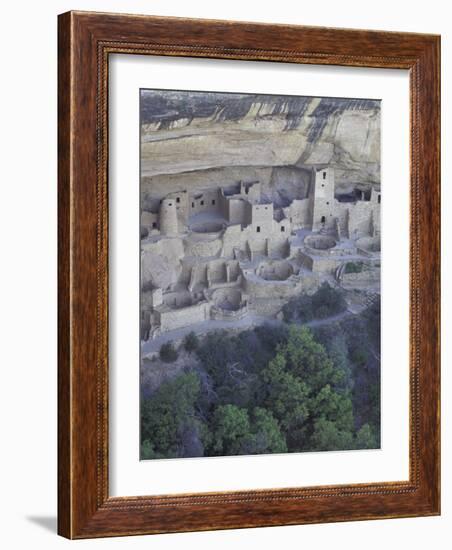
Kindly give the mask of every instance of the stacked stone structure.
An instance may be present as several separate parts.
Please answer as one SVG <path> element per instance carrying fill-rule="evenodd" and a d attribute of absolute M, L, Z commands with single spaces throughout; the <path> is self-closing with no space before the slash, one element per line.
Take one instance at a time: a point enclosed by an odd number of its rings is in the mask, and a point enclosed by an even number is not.
<path fill-rule="evenodd" d="M 263 193 L 259 181 L 241 182 L 194 190 L 184 190 L 168 194 L 160 202 L 157 212 L 142 211 L 142 318 L 143 338 L 155 338 L 164 332 L 208 321 L 223 320 L 233 324 L 248 315 L 259 314 L 275 315 L 287 300 L 303 291 L 313 292 L 324 279 L 339 284 L 347 262 L 366 261 L 367 278 L 377 285 L 379 280 L 379 254 L 381 193 L 373 188 L 367 193 L 358 190 L 351 196 L 335 195 L 334 169 L 325 166 L 313 166 L 305 197 L 295 199 L 286 207 L 274 205 Z M 353 277 L 348 277 L 348 283 L 353 284 Z"/>

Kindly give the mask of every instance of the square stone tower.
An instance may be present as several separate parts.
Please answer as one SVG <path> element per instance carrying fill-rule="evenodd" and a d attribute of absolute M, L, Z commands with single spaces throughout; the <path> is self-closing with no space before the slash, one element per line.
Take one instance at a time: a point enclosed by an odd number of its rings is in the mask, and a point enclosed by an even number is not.
<path fill-rule="evenodd" d="M 266 237 L 271 235 L 273 231 L 273 203 L 263 204 L 252 204 L 252 220 L 251 222 L 253 238 Z"/>
<path fill-rule="evenodd" d="M 315 168 L 313 171 L 312 198 L 312 231 L 319 231 L 324 228 L 327 229 L 334 227 L 334 213 L 335 199 L 334 195 L 335 191 L 334 170 L 325 166 L 324 168 Z"/>

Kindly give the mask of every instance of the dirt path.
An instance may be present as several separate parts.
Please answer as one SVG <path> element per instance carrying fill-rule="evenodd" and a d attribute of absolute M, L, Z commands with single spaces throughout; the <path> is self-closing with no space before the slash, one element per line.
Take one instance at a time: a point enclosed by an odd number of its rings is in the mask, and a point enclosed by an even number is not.
<path fill-rule="evenodd" d="M 249 315 L 237 322 L 219 321 L 210 320 L 195 324 L 165 333 L 158 338 L 141 343 L 141 353 L 143 358 L 150 354 L 159 351 L 162 344 L 172 341 L 181 341 L 189 332 L 195 332 L 198 336 L 214 330 L 229 329 L 244 329 L 267 324 L 275 326 L 281 325 L 283 321 L 255 315 Z M 340 313 L 323 319 L 315 319 L 304 324 L 313 328 L 339 321 L 347 317 L 357 315 L 348 309 Z"/>
<path fill-rule="evenodd" d="M 178 341 L 183 339 L 188 333 L 193 332 L 199 335 L 215 330 L 228 329 L 243 329 L 266 324 L 272 324 L 276 326 L 282 322 L 275 319 L 270 319 L 267 317 L 259 316 L 250 314 L 238 321 L 233 322 L 229 321 L 210 320 L 167 332 L 155 339 L 146 341 L 141 343 L 141 351 L 142 357 L 159 350 L 162 344 L 171 341 Z"/>

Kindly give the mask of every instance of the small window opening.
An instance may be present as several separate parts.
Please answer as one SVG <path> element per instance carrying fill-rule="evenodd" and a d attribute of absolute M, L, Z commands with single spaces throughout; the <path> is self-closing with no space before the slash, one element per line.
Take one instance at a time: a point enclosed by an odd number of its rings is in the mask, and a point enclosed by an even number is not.
<path fill-rule="evenodd" d="M 177 204 L 178 203 L 180 203 L 180 199 L 178 196 L 176 199 Z"/>
<path fill-rule="evenodd" d="M 257 226 L 256 229 L 256 230 L 259 234 L 261 228 L 259 227 L 261 226 Z"/>
<path fill-rule="evenodd" d="M 212 205 L 215 205 L 215 199 L 212 199 Z"/>
<path fill-rule="evenodd" d="M 204 205 L 204 201 L 202 200 L 201 199 L 200 205 L 203 206 Z"/>
<path fill-rule="evenodd" d="M 283 226 L 281 226 L 281 232 L 285 232 L 285 227 Z"/>
<path fill-rule="evenodd" d="M 326 177 L 326 172 L 323 172 L 323 178 L 325 181 Z"/>
<path fill-rule="evenodd" d="M 326 221 L 326 220 L 325 216 L 322 216 L 321 218 L 321 222 L 323 225 Z"/>
<path fill-rule="evenodd" d="M 378 195 L 378 204 L 382 203 L 381 202 L 381 195 Z"/>
<path fill-rule="evenodd" d="M 155 222 L 152 223 L 152 227 L 154 230 L 157 226 L 157 223 Z"/>
<path fill-rule="evenodd" d="M 192 208 L 196 207 L 195 206 L 195 204 L 193 201 L 191 204 Z"/>

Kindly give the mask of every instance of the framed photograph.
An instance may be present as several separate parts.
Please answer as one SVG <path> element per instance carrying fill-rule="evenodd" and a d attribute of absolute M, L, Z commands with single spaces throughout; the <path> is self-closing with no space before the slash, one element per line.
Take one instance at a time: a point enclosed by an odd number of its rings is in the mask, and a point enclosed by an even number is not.
<path fill-rule="evenodd" d="M 440 514 L 439 228 L 440 212 L 439 36 L 427 35 L 68 11 L 59 17 L 59 265 L 59 429 L 59 533 L 67 539 L 433 515 Z"/>

